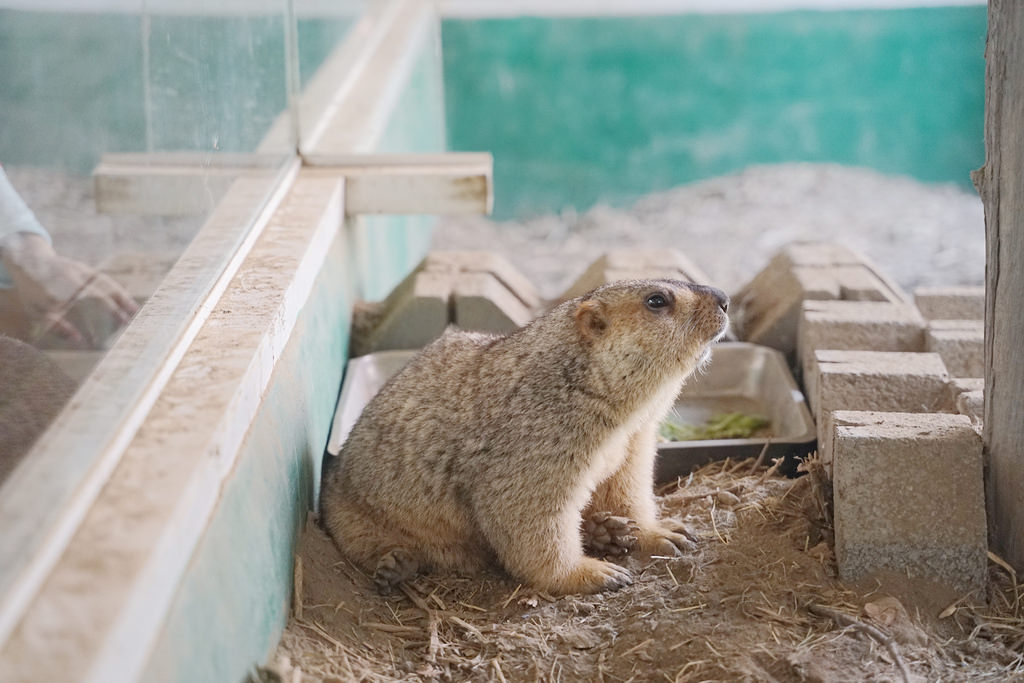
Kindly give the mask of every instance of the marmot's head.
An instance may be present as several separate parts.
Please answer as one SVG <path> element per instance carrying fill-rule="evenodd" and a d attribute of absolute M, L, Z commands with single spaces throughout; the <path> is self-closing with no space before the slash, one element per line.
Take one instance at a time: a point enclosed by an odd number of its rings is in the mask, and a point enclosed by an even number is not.
<path fill-rule="evenodd" d="M 596 352 L 615 356 L 623 363 L 647 369 L 689 373 L 709 357 L 709 345 L 723 336 L 728 326 L 728 297 L 716 288 L 668 279 L 620 281 L 603 286 L 576 300 L 575 319 L 577 330 L 584 342 Z"/>

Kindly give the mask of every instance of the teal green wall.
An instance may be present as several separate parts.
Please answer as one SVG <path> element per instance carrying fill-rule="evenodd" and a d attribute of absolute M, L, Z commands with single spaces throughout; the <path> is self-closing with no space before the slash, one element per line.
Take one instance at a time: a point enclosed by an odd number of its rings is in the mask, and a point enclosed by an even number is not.
<path fill-rule="evenodd" d="M 951 181 L 969 187 L 969 171 L 983 164 L 985 6 L 874 11 L 800 12 L 629 18 L 536 18 L 444 21 L 443 32 L 449 143 L 454 150 L 491 150 L 495 156 L 495 216 L 509 218 L 603 202 L 621 206 L 643 194 L 734 171 L 749 164 L 794 161 L 840 162 L 930 181 Z"/>

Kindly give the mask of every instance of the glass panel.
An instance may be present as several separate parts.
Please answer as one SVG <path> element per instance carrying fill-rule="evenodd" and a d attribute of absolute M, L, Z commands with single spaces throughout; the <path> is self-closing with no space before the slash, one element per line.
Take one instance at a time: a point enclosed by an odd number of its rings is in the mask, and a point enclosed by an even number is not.
<path fill-rule="evenodd" d="M 373 5 L 373 9 L 380 10 L 390 3 L 382 0 L 294 0 L 294 11 L 296 19 L 297 77 L 300 94 L 298 101 L 298 116 L 301 126 L 300 141 L 309 134 L 336 96 L 342 80 L 351 68 L 351 48 L 343 49 L 346 39 L 360 20 L 365 19 L 367 28 L 374 23 L 375 13 L 366 11 Z"/>
<path fill-rule="evenodd" d="M 182 13 L 179 0 L 148 0 L 142 20 L 142 63 L 147 77 L 143 85 L 147 125 L 146 151 L 154 152 L 200 151 L 202 160 L 217 163 L 224 154 L 288 154 L 293 146 L 288 138 L 266 138 L 278 118 L 287 108 L 285 49 L 286 29 L 283 0 L 250 0 L 228 4 L 238 5 L 236 13 L 216 15 Z"/>
<path fill-rule="evenodd" d="M 33 458 L 23 458 L 50 421 L 93 371 L 98 379 L 81 388 L 72 413 L 103 406 L 102 417 L 78 426 L 64 414 L 59 429 L 84 435 L 72 454 L 36 453 L 63 471 L 63 489 L 49 492 L 47 506 L 58 508 L 128 411 L 132 408 L 262 209 L 295 155 L 286 61 L 290 48 L 288 0 L 234 0 L 228 3 L 170 0 L 40 0 L 0 0 L 0 125 L 0 261 L 0 458 L 0 482 L 21 462 L 17 477 L 28 476 Z"/>
<path fill-rule="evenodd" d="M 421 37 L 423 43 L 416 52 L 397 101 L 374 151 L 381 154 L 415 153 L 438 153 L 447 151 L 440 25 L 432 18 Z M 365 262 L 374 264 L 372 268 L 363 272 L 362 295 L 369 300 L 382 300 L 423 257 L 429 249 L 432 229 L 437 220 L 437 216 L 419 215 L 398 216 L 380 215 L 367 215 L 359 218 L 358 229 L 365 252 L 363 256 Z"/>
<path fill-rule="evenodd" d="M 319 68 L 335 49 L 340 46 L 360 18 L 364 15 L 368 0 L 294 0 L 296 16 L 300 88 L 304 88 Z"/>

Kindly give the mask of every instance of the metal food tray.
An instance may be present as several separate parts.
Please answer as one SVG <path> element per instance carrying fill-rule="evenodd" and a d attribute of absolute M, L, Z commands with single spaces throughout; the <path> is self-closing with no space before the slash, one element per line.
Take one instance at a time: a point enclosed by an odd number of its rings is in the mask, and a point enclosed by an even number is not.
<path fill-rule="evenodd" d="M 418 351 L 404 350 L 376 352 L 353 358 L 348 361 L 339 399 L 328 440 L 327 453 L 337 456 L 348 435 L 364 408 L 389 379 L 405 366 Z"/>
<path fill-rule="evenodd" d="M 763 415 L 770 420 L 771 442 L 766 457 L 785 457 L 790 460 L 807 454 L 815 448 L 815 429 L 802 394 L 797 387 L 782 355 L 771 348 L 746 343 L 724 342 L 713 347 L 713 359 L 706 372 L 696 374 L 687 381 L 674 408 L 675 417 L 684 423 L 701 424 L 714 414 L 738 411 Z M 364 407 L 390 377 L 399 371 L 416 352 L 412 351 L 385 351 L 354 358 L 349 361 L 327 447 L 328 453 L 336 456 Z M 657 481 L 668 481 L 687 474 L 696 466 L 728 457 L 738 459 L 758 456 L 768 438 L 750 438 L 660 443 L 656 477 Z"/>
<path fill-rule="evenodd" d="M 663 442 L 658 445 L 659 456 L 656 468 L 656 480 L 662 482 L 685 476 L 696 467 L 715 460 L 756 458 L 770 440 L 765 459 L 784 458 L 783 472 L 795 473 L 796 461 L 816 449 L 816 430 L 802 392 L 798 388 L 783 355 L 772 348 L 741 342 L 723 342 L 712 347 L 712 361 L 705 373 L 697 373 L 687 380 L 673 409 L 675 420 L 700 426 L 715 414 L 737 412 L 761 415 L 769 419 L 769 434 L 756 438 Z"/>

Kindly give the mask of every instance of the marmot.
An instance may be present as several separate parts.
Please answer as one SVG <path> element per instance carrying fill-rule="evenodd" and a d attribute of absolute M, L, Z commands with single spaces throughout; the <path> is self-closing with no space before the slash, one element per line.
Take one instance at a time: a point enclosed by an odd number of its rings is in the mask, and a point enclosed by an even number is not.
<path fill-rule="evenodd" d="M 381 592 L 429 567 L 471 573 L 497 561 L 514 578 L 554 594 L 594 592 L 622 587 L 633 581 L 628 569 L 583 554 L 582 520 L 613 545 L 672 555 L 690 543 L 685 536 L 659 522 L 652 488 L 657 425 L 672 407 L 685 378 L 710 357 L 709 345 L 725 335 L 729 299 L 718 289 L 672 280 L 637 280 L 609 284 L 560 305 L 528 325 L 506 336 L 452 330 L 423 349 L 367 405 L 338 456 L 326 465 L 321 496 L 321 521 L 342 553 L 372 572 Z M 634 522 L 623 529 L 622 516 Z"/>

